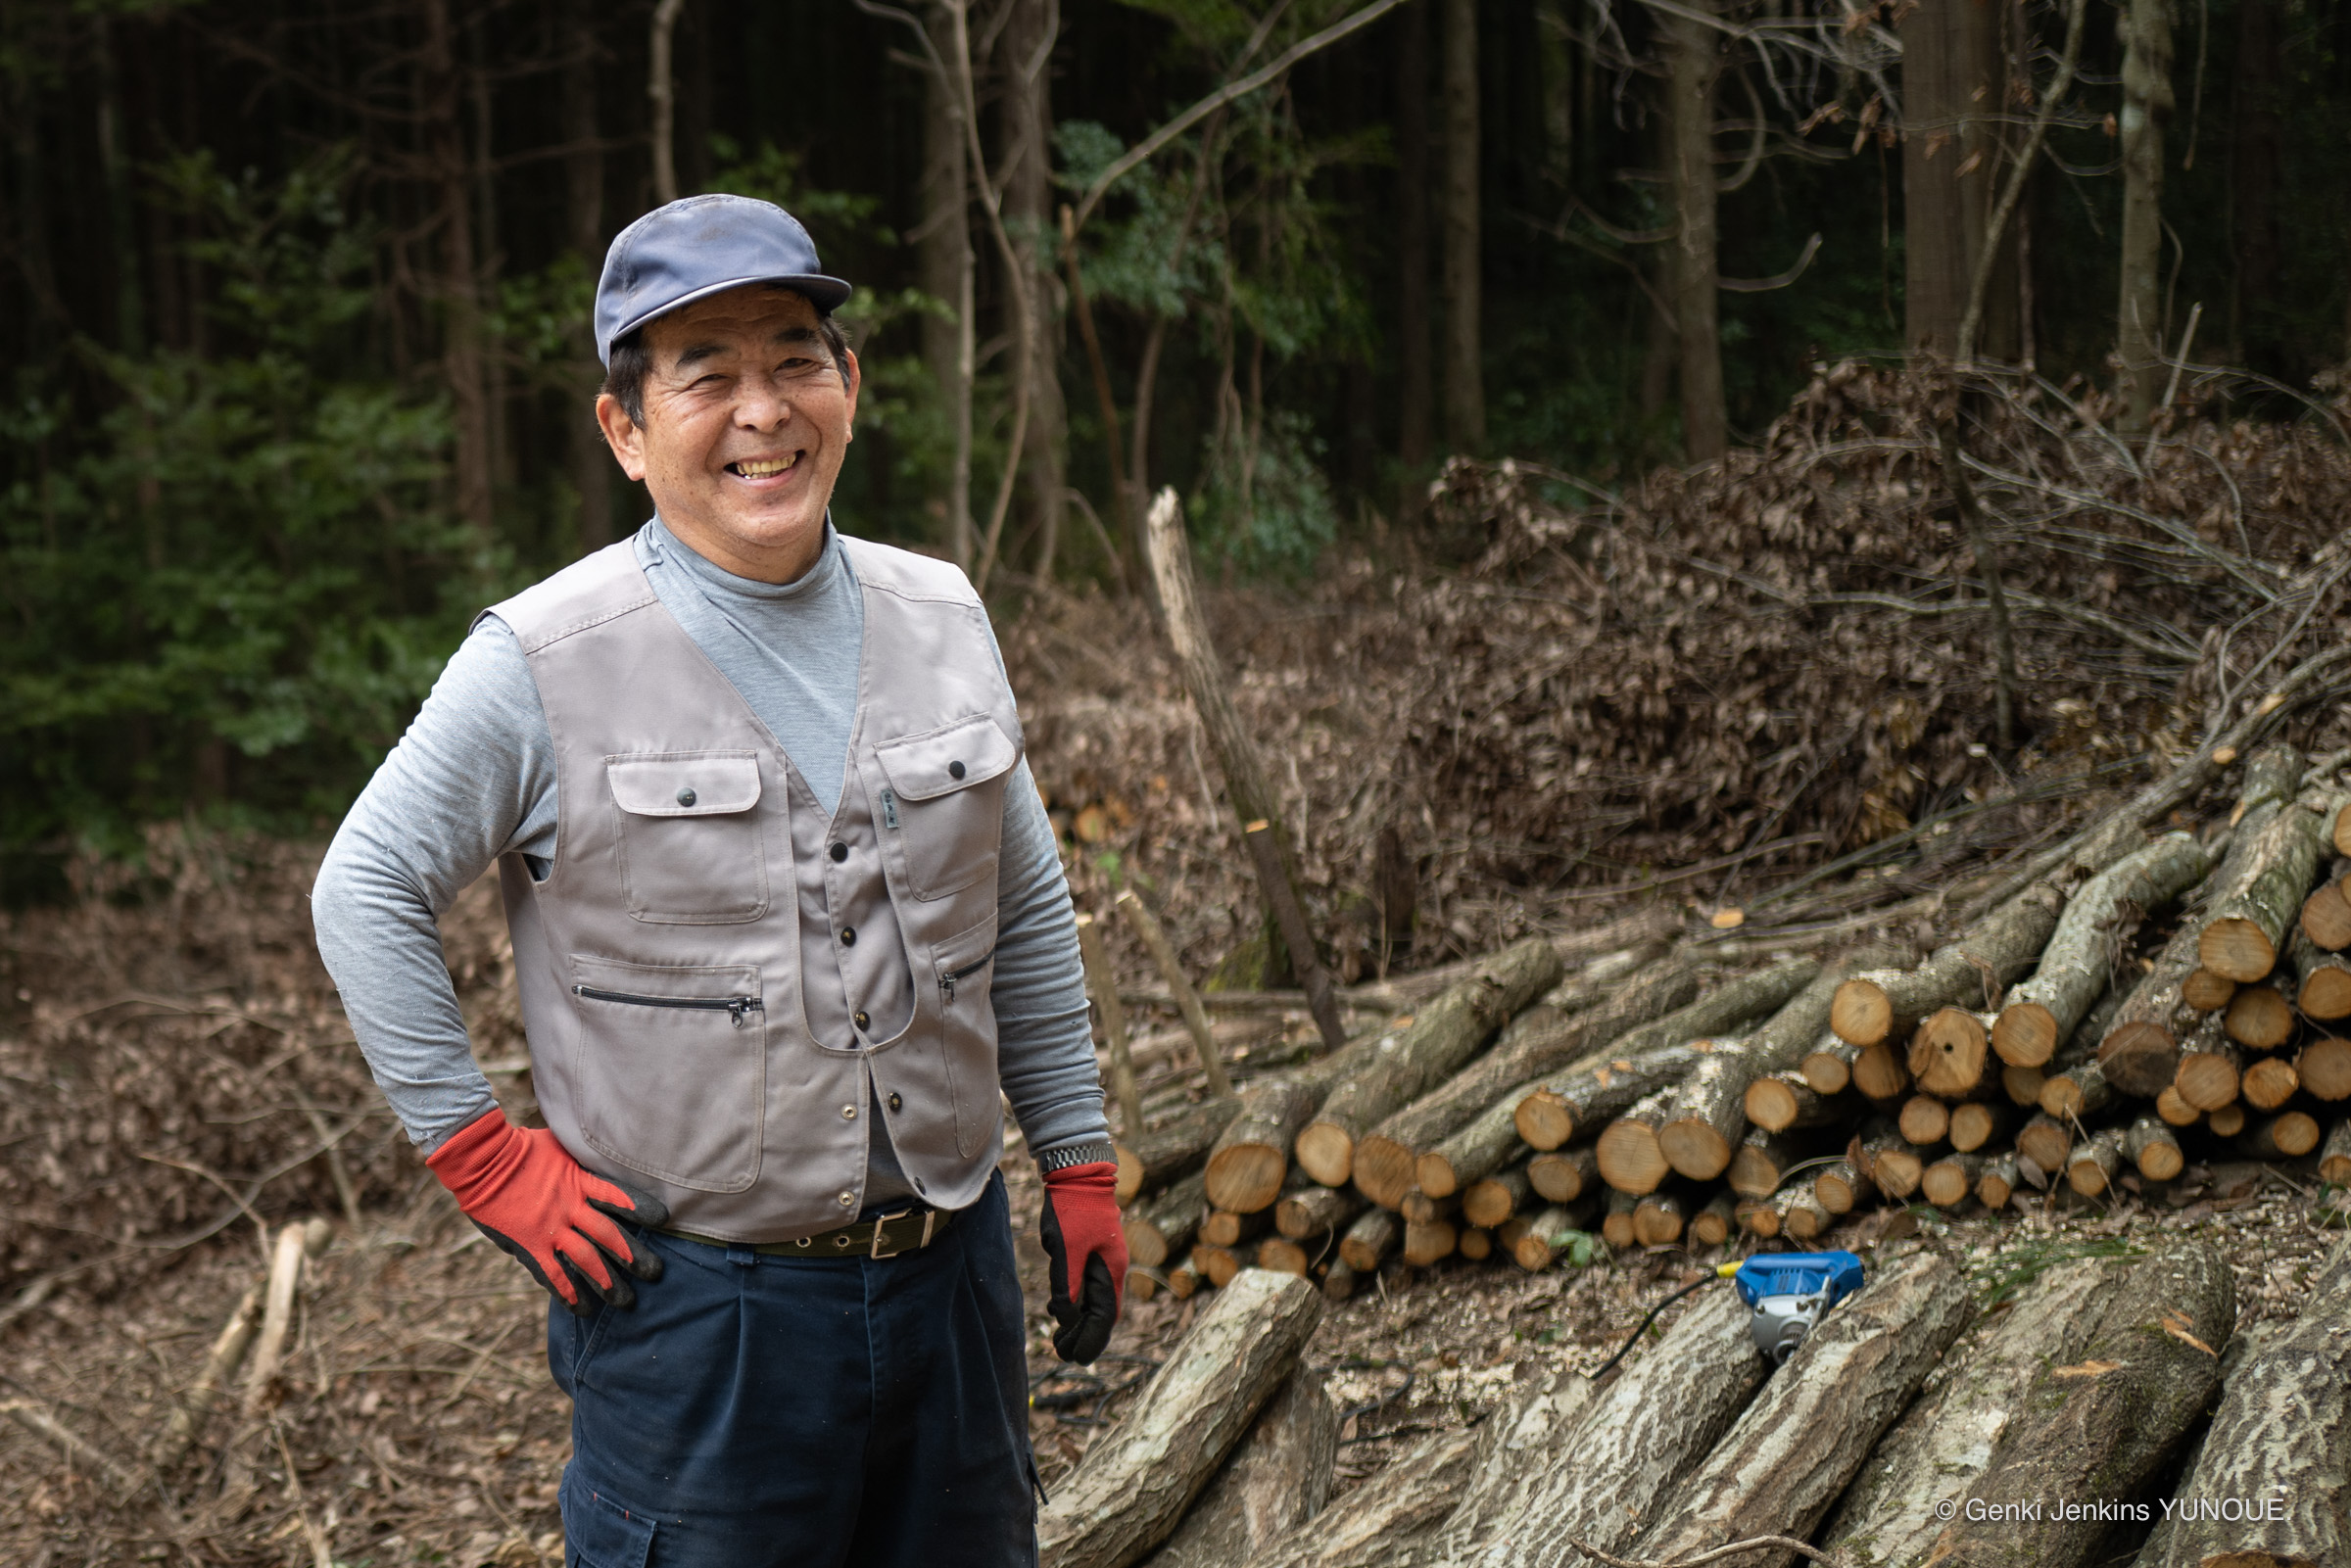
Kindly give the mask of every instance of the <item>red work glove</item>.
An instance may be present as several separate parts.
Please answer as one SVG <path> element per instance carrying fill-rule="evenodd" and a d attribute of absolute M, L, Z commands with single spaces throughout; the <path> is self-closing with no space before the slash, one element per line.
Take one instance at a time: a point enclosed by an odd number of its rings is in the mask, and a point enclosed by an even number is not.
<path fill-rule="evenodd" d="M 593 1315 L 598 1298 L 620 1309 L 634 1307 L 636 1297 L 627 1275 L 650 1282 L 662 1276 L 661 1259 L 631 1237 L 610 1215 L 654 1227 L 667 1222 L 667 1210 L 660 1200 L 586 1172 L 549 1130 L 517 1128 L 494 1109 L 450 1137 L 426 1162 L 471 1220 L 497 1245 L 519 1259 L 539 1282 L 578 1316 Z"/>
<path fill-rule="evenodd" d="M 1049 1313 L 1060 1327 L 1053 1338 L 1054 1351 L 1066 1361 L 1088 1365 L 1101 1354 L 1117 1322 L 1128 1259 L 1115 1194 L 1117 1164 L 1110 1162 L 1094 1162 L 1046 1172 L 1040 1230 L 1049 1264 Z"/>

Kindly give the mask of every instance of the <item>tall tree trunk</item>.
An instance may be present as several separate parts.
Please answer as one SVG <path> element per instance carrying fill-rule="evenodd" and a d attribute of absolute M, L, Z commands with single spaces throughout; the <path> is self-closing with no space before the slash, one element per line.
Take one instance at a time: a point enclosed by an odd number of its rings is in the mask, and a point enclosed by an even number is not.
<path fill-rule="evenodd" d="M 674 151 L 675 108 L 674 63 L 675 26 L 685 0 L 658 0 L 649 24 L 648 94 L 650 105 L 650 157 L 654 201 L 663 205 L 679 197 Z"/>
<path fill-rule="evenodd" d="M 2282 271 L 2282 246 L 2279 217 L 2279 195 L 2282 182 L 2284 129 L 2281 103 L 2285 80 L 2279 0 L 2240 0 L 2237 11 L 2234 137 L 2231 185 L 2236 268 L 2234 328 L 2245 363 L 2267 374 L 2287 372 L 2272 322 Z"/>
<path fill-rule="evenodd" d="M 1456 451 L 1475 453 L 1486 444 L 1486 418 L 1482 377 L 1481 265 L 1479 161 L 1478 0 L 1442 0 L 1442 53 L 1444 117 L 1443 274 L 1445 297 L 1445 419 L 1447 442 Z"/>
<path fill-rule="evenodd" d="M 2144 432 L 2160 393 L 2163 372 L 2162 216 L 2165 126 L 2176 103 L 2171 78 L 2173 56 L 2168 0 L 2131 0 L 2121 19 L 2126 50 L 2122 73 L 2124 96 L 2120 132 L 2125 186 L 2117 338 L 2125 429 Z"/>
<path fill-rule="evenodd" d="M 1575 44 L 1567 0 L 1537 0 L 1535 19 L 1540 69 L 1543 121 L 1545 130 L 1545 169 L 1554 185 L 1563 189 L 1572 186 L 1575 119 L 1574 63 Z"/>
<path fill-rule="evenodd" d="M 494 526 L 489 407 L 472 216 L 472 188 L 460 119 L 461 86 L 454 55 L 449 0 L 423 0 L 424 47 L 419 59 L 417 92 L 428 167 L 440 210 L 443 371 L 451 392 L 455 438 L 455 510 L 485 545 Z"/>
<path fill-rule="evenodd" d="M 2000 45 L 2001 7 L 1983 0 L 1921 0 L 1897 25 L 1902 48 L 1906 345 L 1914 353 L 1953 355 L 1993 203 L 2000 170 L 1999 119 L 2006 112 L 2006 69 Z M 2020 349 L 2014 226 L 2003 239 L 1975 348 L 1981 356 L 2012 359 Z"/>
<path fill-rule="evenodd" d="M 1727 425 L 1718 318 L 1717 259 L 1717 183 L 1712 155 L 1712 98 L 1720 67 L 1719 32 L 1692 16 L 1669 12 L 1658 17 L 1667 54 L 1668 127 L 1676 221 L 1669 271 L 1679 348 L 1680 392 L 1686 452 L 1696 462 L 1719 458 L 1727 448 Z"/>
<path fill-rule="evenodd" d="M 471 175 L 475 198 L 479 298 L 496 299 L 504 261 L 494 162 L 494 121 L 491 87 L 489 31 L 495 15 L 486 8 L 475 11 L 467 20 L 467 90 L 473 121 Z M 507 367 L 502 346 L 494 341 L 485 344 L 486 422 L 488 460 L 494 486 L 510 491 L 518 479 L 511 436 Z"/>
<path fill-rule="evenodd" d="M 1002 214 L 1028 274 L 1032 340 L 1030 356 L 1031 411 L 1024 461 L 1024 511 L 1033 543 L 1030 563 L 1041 575 L 1050 575 L 1066 504 L 1067 414 L 1058 375 L 1062 289 L 1053 261 L 1051 160 L 1050 58 L 1059 9 L 1053 0 L 1010 0 L 1012 11 L 1002 34 L 998 56 L 1003 85 L 1000 167 L 1007 175 Z"/>
<path fill-rule="evenodd" d="M 964 129 L 959 100 L 953 82 L 935 71 L 926 77 L 924 142 L 918 256 L 921 288 L 955 311 L 952 320 L 926 314 L 922 324 L 923 355 L 949 422 L 952 446 L 941 539 L 953 560 L 968 571 L 974 556 L 971 513 L 972 388 L 976 352 L 974 323 L 976 263 L 969 223 Z M 935 3 L 925 21 L 941 57 L 951 46 L 951 27 Z"/>
<path fill-rule="evenodd" d="M 567 0 L 550 0 L 562 35 L 563 61 L 559 89 L 564 157 L 566 241 L 592 278 L 599 275 L 603 258 L 604 159 L 600 148 L 596 87 L 598 41 L 590 13 Z M 575 532 L 577 550 L 582 556 L 611 542 L 611 459 L 594 415 L 598 385 L 597 351 L 592 323 L 583 318 L 573 333 L 574 383 L 564 394 L 567 467 L 578 509 Z"/>
<path fill-rule="evenodd" d="M 1399 383 L 1398 459 L 1402 470 L 1398 511 L 1405 523 L 1415 521 L 1425 503 L 1425 484 L 1434 442 L 1434 382 L 1432 373 L 1430 282 L 1428 265 L 1430 166 L 1428 111 L 1429 9 L 1440 0 L 1409 0 L 1400 10 L 1396 40 L 1394 121 L 1398 163 L 1395 246 L 1398 272 L 1396 363 Z"/>
<path fill-rule="evenodd" d="M 116 24 L 103 12 L 91 19 L 99 84 L 96 129 L 112 245 L 116 290 L 115 344 L 124 355 L 139 356 L 146 348 L 144 296 L 138 244 L 133 214 L 133 197 L 121 77 L 114 34 Z"/>

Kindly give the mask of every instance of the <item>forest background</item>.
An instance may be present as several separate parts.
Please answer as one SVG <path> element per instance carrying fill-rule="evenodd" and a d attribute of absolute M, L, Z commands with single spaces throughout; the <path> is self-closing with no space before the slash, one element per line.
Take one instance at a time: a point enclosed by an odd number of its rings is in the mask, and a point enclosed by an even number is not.
<path fill-rule="evenodd" d="M 139 825 L 193 812 L 306 836 L 323 832 L 394 740 L 477 607 L 631 530 L 648 512 L 594 432 L 589 300 L 611 235 L 669 194 L 722 189 L 780 200 L 810 224 L 829 268 L 859 286 L 847 309 L 868 385 L 836 509 L 845 528 L 962 560 L 1008 617 L 1047 592 L 1139 595 L 1145 497 L 1179 490 L 1203 572 L 1227 585 L 1299 583 L 1341 557 L 1442 565 L 1460 546 L 1430 521 L 1426 488 L 1448 454 L 1518 456 L 1569 504 L 1752 440 L 1830 359 L 1982 355 L 2102 398 L 2126 432 L 2161 404 L 2167 356 L 2241 366 L 2222 414 L 2298 419 L 2351 352 L 2351 0 L 1277 0 L 1262 9 L 1209 0 L 673 0 L 593 7 L 554 0 L 17 0 L 0 13 L 0 267 L 7 420 L 0 447 L 0 896 L 15 904 L 58 891 L 75 854 L 135 846 Z"/>

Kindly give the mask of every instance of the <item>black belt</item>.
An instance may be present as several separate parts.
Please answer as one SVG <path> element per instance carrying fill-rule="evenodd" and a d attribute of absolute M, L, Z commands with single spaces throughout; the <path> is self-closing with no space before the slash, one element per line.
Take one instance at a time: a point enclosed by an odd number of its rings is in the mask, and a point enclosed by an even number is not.
<path fill-rule="evenodd" d="M 885 1259 L 925 1247 L 945 1232 L 954 1217 L 953 1212 L 925 1208 L 880 1216 L 786 1242 L 746 1244 L 676 1229 L 660 1229 L 659 1234 L 723 1249 L 745 1247 L 758 1256 L 808 1258 L 858 1258 Z"/>

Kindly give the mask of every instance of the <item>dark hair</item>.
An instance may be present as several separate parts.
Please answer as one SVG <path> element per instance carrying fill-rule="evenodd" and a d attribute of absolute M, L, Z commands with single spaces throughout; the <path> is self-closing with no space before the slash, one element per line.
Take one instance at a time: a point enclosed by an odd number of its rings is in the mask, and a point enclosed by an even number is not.
<path fill-rule="evenodd" d="M 640 327 L 614 340 L 600 393 L 615 397 L 634 424 L 644 425 L 644 385 L 652 363 Z M 848 384 L 848 341 L 841 326 L 829 311 L 818 310 L 817 329 L 832 357 L 845 389 Z"/>

